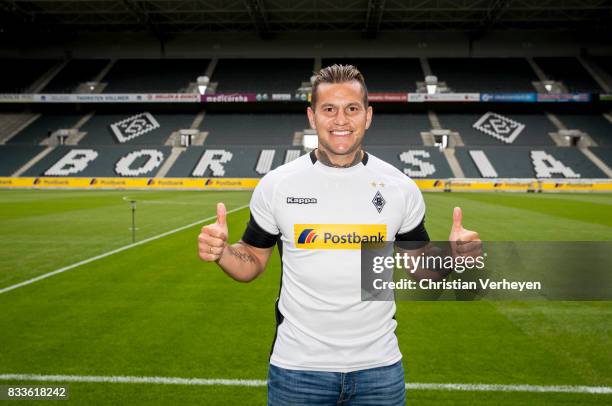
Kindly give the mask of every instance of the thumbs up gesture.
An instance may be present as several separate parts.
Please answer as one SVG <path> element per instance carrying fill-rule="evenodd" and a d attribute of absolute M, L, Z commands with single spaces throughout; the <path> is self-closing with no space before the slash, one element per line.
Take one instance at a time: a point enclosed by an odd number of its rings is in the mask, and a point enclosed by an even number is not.
<path fill-rule="evenodd" d="M 205 261 L 218 261 L 220 258 L 227 244 L 228 232 L 228 228 L 226 222 L 226 209 L 224 203 L 217 203 L 217 217 L 216 222 L 203 227 L 202 228 L 198 238 L 199 257 Z"/>
<path fill-rule="evenodd" d="M 477 256 L 482 254 L 482 243 L 477 232 L 465 229 L 462 224 L 462 211 L 460 207 L 455 207 L 453 213 L 453 223 L 449 237 L 449 239 L 453 256 Z"/>

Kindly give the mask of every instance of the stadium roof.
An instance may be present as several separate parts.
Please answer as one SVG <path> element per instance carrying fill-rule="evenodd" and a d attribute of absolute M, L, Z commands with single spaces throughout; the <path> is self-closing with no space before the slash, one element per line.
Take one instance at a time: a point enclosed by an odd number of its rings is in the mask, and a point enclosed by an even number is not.
<path fill-rule="evenodd" d="M 574 30 L 609 33 L 612 22 L 612 1 L 604 0 L 393 0 L 170 0 L 0 0 L 0 33 L 30 33 L 71 34 L 83 32 L 98 32 L 119 31 L 128 32 L 149 31 L 161 39 L 173 34 L 196 32 L 253 32 L 264 38 L 272 38 L 278 34 L 293 32 L 352 32 L 374 37 L 380 32 L 433 31 L 459 31 L 468 33 L 477 38 L 492 30 Z"/>

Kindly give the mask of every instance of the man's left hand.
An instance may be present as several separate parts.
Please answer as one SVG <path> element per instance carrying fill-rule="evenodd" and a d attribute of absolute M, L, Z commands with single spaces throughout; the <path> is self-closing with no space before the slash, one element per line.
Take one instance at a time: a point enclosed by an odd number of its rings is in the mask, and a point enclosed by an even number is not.
<path fill-rule="evenodd" d="M 453 214 L 453 223 L 449 237 L 449 239 L 453 256 L 464 256 L 473 257 L 482 255 L 482 243 L 478 233 L 477 232 L 465 229 L 462 224 L 462 211 L 460 207 L 455 207 Z"/>

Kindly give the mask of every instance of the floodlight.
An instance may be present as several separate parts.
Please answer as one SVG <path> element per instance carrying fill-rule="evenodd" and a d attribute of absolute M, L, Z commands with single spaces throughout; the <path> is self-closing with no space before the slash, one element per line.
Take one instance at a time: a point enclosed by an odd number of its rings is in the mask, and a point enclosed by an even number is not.
<path fill-rule="evenodd" d="M 197 79 L 198 90 L 200 94 L 204 95 L 209 84 L 209 77 L 207 76 L 199 76 Z"/>
<path fill-rule="evenodd" d="M 437 77 L 432 75 L 429 75 L 425 77 L 425 82 L 427 90 L 427 94 L 435 94 L 437 90 L 438 79 Z"/>

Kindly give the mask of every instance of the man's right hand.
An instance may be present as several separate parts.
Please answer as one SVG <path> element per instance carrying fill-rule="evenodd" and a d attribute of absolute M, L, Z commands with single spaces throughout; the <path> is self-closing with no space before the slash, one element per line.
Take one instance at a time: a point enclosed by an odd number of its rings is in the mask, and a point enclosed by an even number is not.
<path fill-rule="evenodd" d="M 198 237 L 199 257 L 204 261 L 218 261 L 221 257 L 227 245 L 228 229 L 226 222 L 226 209 L 224 203 L 217 203 L 217 219 L 215 223 L 202 227 L 201 232 Z"/>

